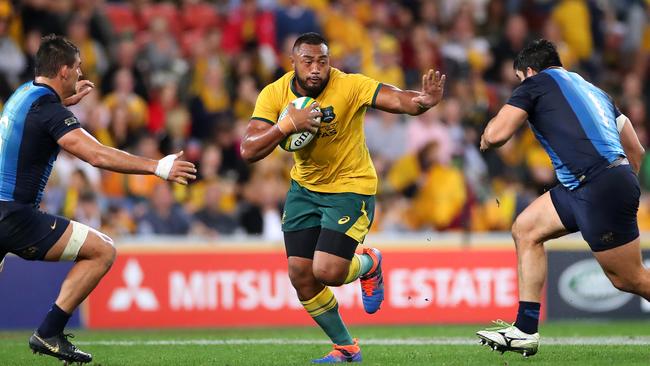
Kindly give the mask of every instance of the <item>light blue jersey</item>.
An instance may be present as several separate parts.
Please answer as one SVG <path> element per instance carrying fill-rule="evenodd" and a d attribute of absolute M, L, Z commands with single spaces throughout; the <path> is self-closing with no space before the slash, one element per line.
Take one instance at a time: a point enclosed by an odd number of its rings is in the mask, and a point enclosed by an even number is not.
<path fill-rule="evenodd" d="M 567 188 L 574 189 L 619 158 L 625 156 L 616 123 L 616 119 L 620 113 L 609 96 L 604 92 L 575 73 L 559 68 L 550 68 L 524 80 L 520 86 L 516 89 L 507 103 L 527 111 L 532 130 L 550 157 L 559 181 Z"/>

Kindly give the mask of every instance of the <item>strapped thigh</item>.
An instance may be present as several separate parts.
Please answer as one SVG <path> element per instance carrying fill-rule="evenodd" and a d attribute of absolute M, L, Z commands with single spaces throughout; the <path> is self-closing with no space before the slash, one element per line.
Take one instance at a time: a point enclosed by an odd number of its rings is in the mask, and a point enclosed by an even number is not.
<path fill-rule="evenodd" d="M 287 257 L 294 256 L 313 260 L 314 254 L 321 230 L 320 226 L 319 226 L 309 228 L 296 231 L 284 232 L 284 239 Z"/>
<path fill-rule="evenodd" d="M 347 260 L 351 260 L 359 243 L 357 240 L 343 233 L 325 228 L 322 228 L 316 246 L 316 250 L 332 254 Z"/>
<path fill-rule="evenodd" d="M 75 221 L 71 221 L 72 227 L 72 233 L 68 242 L 59 260 L 62 261 L 75 261 L 79 252 L 79 251 L 86 240 L 90 228 L 85 225 Z"/>

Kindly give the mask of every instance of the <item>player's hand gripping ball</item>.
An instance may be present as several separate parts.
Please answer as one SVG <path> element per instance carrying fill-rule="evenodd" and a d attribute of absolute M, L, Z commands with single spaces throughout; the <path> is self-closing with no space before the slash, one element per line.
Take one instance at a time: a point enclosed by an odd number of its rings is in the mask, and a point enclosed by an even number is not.
<path fill-rule="evenodd" d="M 312 141 L 315 136 L 316 135 L 308 131 L 301 132 L 296 132 L 289 135 L 279 143 L 279 146 L 286 151 L 293 152 L 304 148 Z M 292 101 L 295 108 L 300 109 L 306 108 L 312 105 L 316 101 L 310 97 L 301 97 Z M 290 106 L 286 106 L 278 118 L 278 122 L 284 118 L 287 114 Z M 317 117 L 315 121 L 320 122 L 320 117 Z M 319 107 L 315 107 L 314 110 L 320 111 Z"/>

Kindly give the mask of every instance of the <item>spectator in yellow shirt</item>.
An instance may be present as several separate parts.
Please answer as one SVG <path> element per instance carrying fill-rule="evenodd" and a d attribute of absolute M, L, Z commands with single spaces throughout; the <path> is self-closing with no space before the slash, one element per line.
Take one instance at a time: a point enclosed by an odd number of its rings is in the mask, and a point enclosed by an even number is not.
<path fill-rule="evenodd" d="M 404 73 L 400 64 L 400 51 L 397 39 L 375 27 L 370 33 L 370 38 L 374 40 L 363 47 L 361 72 L 366 75 L 383 83 L 393 85 L 403 89 L 405 86 L 405 78 Z"/>
<path fill-rule="evenodd" d="M 591 29 L 591 20 L 587 3 L 585 0 L 561 0 L 556 7 L 552 10 L 551 18 L 558 26 L 563 38 L 580 61 L 588 60 L 591 56 L 593 51 L 593 41 Z"/>
<path fill-rule="evenodd" d="M 129 132 L 134 132 L 146 126 L 148 117 L 147 113 L 148 109 L 145 100 L 134 92 L 134 83 L 132 73 L 127 69 L 120 69 L 115 76 L 115 90 L 105 97 L 103 103 L 108 108 L 111 113 L 111 119 L 115 118 L 116 111 L 120 109 L 125 109 L 127 116 L 127 123 Z"/>
<path fill-rule="evenodd" d="M 446 164 L 439 161 L 438 142 L 432 141 L 419 150 L 416 154 L 410 154 L 397 161 L 390 170 L 388 176 L 389 185 L 396 190 L 414 198 L 406 212 L 406 219 L 411 229 L 427 229 L 444 230 L 452 228 L 459 223 L 459 218 L 467 201 L 466 185 L 462 172 L 451 164 Z"/>

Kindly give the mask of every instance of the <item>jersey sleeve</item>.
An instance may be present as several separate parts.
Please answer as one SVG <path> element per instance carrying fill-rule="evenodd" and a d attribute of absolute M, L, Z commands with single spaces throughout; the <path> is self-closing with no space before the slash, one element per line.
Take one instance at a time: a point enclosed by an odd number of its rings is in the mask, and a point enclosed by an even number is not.
<path fill-rule="evenodd" d="M 517 107 L 526 111 L 530 115 L 533 110 L 535 102 L 537 95 L 535 86 L 535 82 L 531 78 L 527 78 L 514 90 L 511 96 L 507 102 L 507 104 Z"/>
<path fill-rule="evenodd" d="M 274 89 L 274 84 L 269 84 L 261 91 L 257 99 L 251 120 L 258 120 L 272 124 L 276 123 L 279 115 L 283 107 L 277 93 Z"/>
<path fill-rule="evenodd" d="M 72 112 L 59 103 L 47 103 L 41 107 L 42 109 L 41 113 L 45 118 L 42 119 L 43 123 L 43 127 L 52 138 L 56 141 L 69 132 L 81 127 L 79 120 L 74 115 Z"/>
<path fill-rule="evenodd" d="M 366 106 L 374 107 L 377 96 L 382 85 L 381 83 L 371 78 L 361 74 L 351 74 L 350 77 L 352 82 L 351 89 L 352 95 L 350 96 L 356 100 L 359 107 Z"/>

